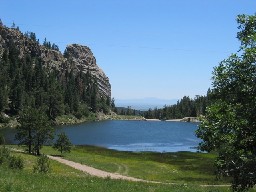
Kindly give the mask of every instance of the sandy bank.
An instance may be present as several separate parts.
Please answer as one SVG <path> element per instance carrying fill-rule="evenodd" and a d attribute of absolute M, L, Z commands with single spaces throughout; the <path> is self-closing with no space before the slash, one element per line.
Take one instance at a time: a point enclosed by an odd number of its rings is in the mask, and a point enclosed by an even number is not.
<path fill-rule="evenodd" d="M 156 119 L 145 119 L 145 121 L 160 121 L 162 120 Z"/>
<path fill-rule="evenodd" d="M 166 120 L 164 121 L 171 122 L 179 122 L 183 120 L 184 119 L 168 119 L 170 120 Z"/>

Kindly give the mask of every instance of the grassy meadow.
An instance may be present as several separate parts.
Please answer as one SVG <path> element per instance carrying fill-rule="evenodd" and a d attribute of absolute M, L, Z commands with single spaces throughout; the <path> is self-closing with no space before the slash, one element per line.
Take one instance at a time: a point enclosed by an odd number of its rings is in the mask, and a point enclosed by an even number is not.
<path fill-rule="evenodd" d="M 211 192 L 224 191 L 230 191 L 229 187 L 211 186 L 206 187 L 200 185 L 227 184 L 227 181 L 217 181 L 214 174 L 214 169 L 212 165 L 214 161 L 214 154 L 209 154 L 182 152 L 176 153 L 142 153 L 120 152 L 97 147 L 87 146 L 74 146 L 71 153 L 64 154 L 64 158 L 111 172 L 117 173 L 147 180 L 158 181 L 163 183 L 157 184 L 116 180 L 98 178 L 90 176 L 80 171 L 74 169 L 67 166 L 51 160 L 51 172 L 46 174 L 34 173 L 33 167 L 38 157 L 24 153 L 12 152 L 13 155 L 21 156 L 25 161 L 25 168 L 22 170 L 13 170 L 4 165 L 0 165 L 0 191 L 52 191 L 56 192 L 61 191 L 90 191 L 94 192 L 101 191 L 137 191 L 141 192 L 146 191 L 154 192 L 163 191 L 183 191 L 207 191 Z M 44 146 L 42 150 L 44 154 L 61 155 L 49 146 Z M 14 148 L 20 148 L 17 146 L 7 146 Z"/>

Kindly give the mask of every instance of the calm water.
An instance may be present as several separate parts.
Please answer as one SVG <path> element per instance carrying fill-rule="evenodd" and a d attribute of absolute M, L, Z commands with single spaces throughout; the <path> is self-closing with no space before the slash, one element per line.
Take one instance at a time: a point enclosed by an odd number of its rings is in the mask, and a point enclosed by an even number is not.
<path fill-rule="evenodd" d="M 165 152 L 188 151 L 196 151 L 195 147 L 197 146 L 200 140 L 194 135 L 198 124 L 194 123 L 174 122 L 166 122 L 162 121 L 158 122 L 144 121 L 101 121 L 97 122 L 89 122 L 78 125 L 56 127 L 56 133 L 62 132 L 64 131 L 69 137 L 73 144 L 78 145 L 90 145 L 99 146 L 122 151 L 148 151 Z M 3 130 L 3 131 L 8 141 L 13 143 L 15 131 L 8 129 Z"/>

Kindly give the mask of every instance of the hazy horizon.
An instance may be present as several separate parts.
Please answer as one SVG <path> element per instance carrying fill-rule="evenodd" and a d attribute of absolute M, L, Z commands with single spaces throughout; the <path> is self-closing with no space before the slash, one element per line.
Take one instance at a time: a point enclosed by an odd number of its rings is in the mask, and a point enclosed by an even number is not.
<path fill-rule="evenodd" d="M 125 107 L 125 108 L 129 106 L 133 109 L 140 110 L 147 110 L 151 108 L 151 109 L 158 108 L 162 108 L 166 105 L 169 106 L 175 104 L 176 104 L 179 99 L 169 99 L 151 98 L 146 98 L 128 99 L 116 99 L 115 97 L 115 103 L 116 107 Z"/>

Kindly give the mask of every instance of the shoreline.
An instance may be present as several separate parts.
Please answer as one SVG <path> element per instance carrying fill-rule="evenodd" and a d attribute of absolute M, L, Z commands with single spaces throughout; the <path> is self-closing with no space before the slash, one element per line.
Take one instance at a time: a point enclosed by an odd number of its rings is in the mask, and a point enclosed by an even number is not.
<path fill-rule="evenodd" d="M 185 117 L 181 119 L 169 119 L 165 120 L 157 119 L 147 119 L 141 116 L 137 116 L 119 115 L 112 113 L 107 115 L 102 113 L 96 113 L 98 114 L 93 114 L 87 117 L 83 117 L 79 119 L 77 118 L 73 115 L 63 115 L 56 118 L 54 122 L 52 122 L 52 126 L 56 126 L 73 125 L 79 124 L 87 122 L 97 121 L 112 120 L 131 121 L 142 121 L 157 122 L 161 121 L 172 122 L 189 122 L 196 123 L 200 122 L 197 117 Z M 5 123 L 0 123 L 0 129 L 9 128 L 16 128 L 19 124 L 16 119 L 13 119 L 9 121 L 11 122 Z"/>
<path fill-rule="evenodd" d="M 161 121 L 163 120 L 157 119 L 145 119 L 145 121 Z"/>
<path fill-rule="evenodd" d="M 184 119 L 169 119 L 167 120 L 164 121 L 171 122 L 180 122 Z"/>

